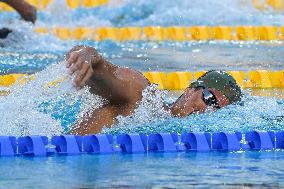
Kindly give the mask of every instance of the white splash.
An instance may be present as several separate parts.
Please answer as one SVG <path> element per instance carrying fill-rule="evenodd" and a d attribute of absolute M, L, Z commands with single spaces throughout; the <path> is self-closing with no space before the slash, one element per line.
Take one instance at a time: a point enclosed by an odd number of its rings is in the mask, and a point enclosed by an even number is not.
<path fill-rule="evenodd" d="M 103 99 L 90 93 L 87 86 L 80 90 L 76 90 L 73 86 L 72 81 L 72 77 L 67 75 L 67 70 L 64 65 L 64 61 L 60 63 L 54 64 L 49 66 L 44 70 L 34 75 L 35 79 L 29 81 L 23 86 L 21 86 L 21 82 L 18 83 L 10 89 L 11 92 L 8 96 L 0 97 L 0 135 L 11 135 L 15 136 L 32 135 L 47 135 L 45 136 L 57 135 L 63 132 L 63 129 L 59 121 L 54 119 L 50 114 L 40 111 L 39 105 L 44 102 L 48 102 L 48 106 L 54 106 L 60 99 L 64 99 L 70 106 L 79 100 L 81 104 L 80 111 L 77 117 L 81 117 L 87 113 L 85 112 L 90 112 L 99 107 L 103 104 Z M 22 79 L 27 79 L 28 77 Z"/>
<path fill-rule="evenodd" d="M 157 85 L 152 84 L 143 91 L 142 95 L 143 97 L 141 102 L 137 102 L 139 103 L 137 109 L 134 110 L 134 113 L 128 116 L 118 116 L 117 119 L 118 123 L 113 126 L 118 128 L 121 127 L 126 127 L 128 128 L 140 126 L 146 124 L 150 124 L 157 121 L 162 121 L 171 116 L 170 112 L 166 111 L 164 108 L 164 100 L 167 94 L 167 92 L 166 91 L 162 91 L 157 89 Z"/>

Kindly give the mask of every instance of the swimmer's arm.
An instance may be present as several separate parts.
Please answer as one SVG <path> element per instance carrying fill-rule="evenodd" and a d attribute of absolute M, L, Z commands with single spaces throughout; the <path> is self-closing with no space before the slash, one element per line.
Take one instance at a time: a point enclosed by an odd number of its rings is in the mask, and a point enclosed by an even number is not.
<path fill-rule="evenodd" d="M 16 10 L 21 16 L 24 20 L 29 21 L 33 23 L 35 23 L 35 22 L 37 18 L 37 13 L 36 8 L 25 1 L 23 0 L 0 0 L 0 1 L 5 3 L 7 4 Z"/>
<path fill-rule="evenodd" d="M 69 134 L 80 135 L 84 135 L 93 134 L 101 132 L 101 131 L 104 126 L 109 127 L 114 123 L 115 119 L 119 114 L 119 110 L 118 107 L 109 104 L 94 111 L 90 117 L 86 118 L 82 121 L 81 122 L 74 125 L 69 133 Z"/>
<path fill-rule="evenodd" d="M 121 105 L 124 104 L 135 103 L 142 98 L 142 91 L 149 85 L 149 81 L 139 72 L 128 68 L 122 68 L 112 64 L 103 57 L 97 52 L 95 48 L 83 46 L 76 46 L 68 52 L 66 57 L 67 63 L 67 67 L 69 68 L 70 74 L 75 74 L 76 76 L 74 82 L 75 86 L 79 88 L 84 86 L 86 84 L 90 86 L 92 92 L 101 96 L 109 100 L 111 104 Z"/>

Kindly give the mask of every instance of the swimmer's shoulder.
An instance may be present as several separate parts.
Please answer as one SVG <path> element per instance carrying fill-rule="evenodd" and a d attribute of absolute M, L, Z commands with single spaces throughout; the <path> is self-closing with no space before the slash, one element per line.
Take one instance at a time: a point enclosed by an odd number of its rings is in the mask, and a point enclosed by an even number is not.
<path fill-rule="evenodd" d="M 121 67 L 116 70 L 115 75 L 119 78 L 125 80 L 127 80 L 146 87 L 150 85 L 150 83 L 148 79 L 140 72 L 139 71 L 128 68 Z"/>

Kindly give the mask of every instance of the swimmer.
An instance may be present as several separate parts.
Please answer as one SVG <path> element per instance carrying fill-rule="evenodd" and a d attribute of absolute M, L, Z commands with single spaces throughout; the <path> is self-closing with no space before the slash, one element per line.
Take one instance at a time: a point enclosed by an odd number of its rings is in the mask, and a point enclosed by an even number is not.
<path fill-rule="evenodd" d="M 0 0 L 0 1 L 5 3 L 7 4 L 16 10 L 21 16 L 25 21 L 29 21 L 30 22 L 35 23 L 37 16 L 37 12 L 36 8 L 25 1 L 23 0 Z"/>
<path fill-rule="evenodd" d="M 94 47 L 80 46 L 74 46 L 66 55 L 66 66 L 69 70 L 70 75 L 75 75 L 74 86 L 79 89 L 86 85 L 90 86 L 90 91 L 95 94 L 107 99 L 109 103 L 100 108 L 95 110 L 90 117 L 81 123 L 74 126 L 69 133 L 73 134 L 86 135 L 100 132 L 103 126 L 111 127 L 115 122 L 117 115 L 127 116 L 132 114 L 140 101 L 142 100 L 142 91 L 151 84 L 141 73 L 133 69 L 120 67 L 112 64 L 99 54 Z M 223 71 L 209 71 L 197 80 L 189 85 L 181 96 L 169 107 L 164 107 L 171 112 L 173 116 L 184 117 L 196 113 L 202 113 L 208 110 L 216 110 L 237 102 L 241 100 L 242 93 L 240 88 L 236 83 L 232 76 Z"/>

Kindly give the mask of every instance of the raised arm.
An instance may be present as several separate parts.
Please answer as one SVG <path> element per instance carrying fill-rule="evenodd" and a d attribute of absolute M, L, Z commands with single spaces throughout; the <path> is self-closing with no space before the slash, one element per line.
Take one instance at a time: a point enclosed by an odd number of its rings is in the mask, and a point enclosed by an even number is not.
<path fill-rule="evenodd" d="M 76 88 L 80 88 L 87 84 L 91 87 L 91 92 L 92 92 L 105 98 L 112 104 L 114 105 L 133 104 L 142 99 L 142 91 L 149 85 L 149 81 L 139 72 L 128 68 L 122 68 L 112 64 L 104 58 L 97 52 L 95 48 L 91 47 L 83 46 L 76 46 L 69 51 L 66 56 L 67 63 L 65 67 L 69 68 L 69 74 L 75 74 L 74 84 Z"/>
<path fill-rule="evenodd" d="M 37 15 L 37 12 L 35 7 L 29 4 L 23 0 L 0 0 L 0 1 L 5 3 L 7 4 L 16 10 L 21 16 L 24 20 L 29 21 L 33 23 L 35 23 Z"/>
<path fill-rule="evenodd" d="M 93 112 L 91 116 L 87 119 L 74 125 L 69 133 L 83 135 L 100 132 L 103 126 L 110 127 L 115 122 L 115 118 L 119 115 L 123 115 L 126 116 L 132 114 L 138 103 L 142 98 L 142 91 L 149 85 L 149 81 L 139 72 L 128 68 L 122 68 L 112 64 L 105 59 L 97 52 L 95 48 L 84 46 L 76 46 L 69 51 L 66 56 L 66 67 L 68 68 L 71 75 L 75 75 L 74 81 L 74 86 L 79 89 L 85 85 L 89 85 L 93 93 L 101 96 L 109 101 L 109 103 Z"/>

